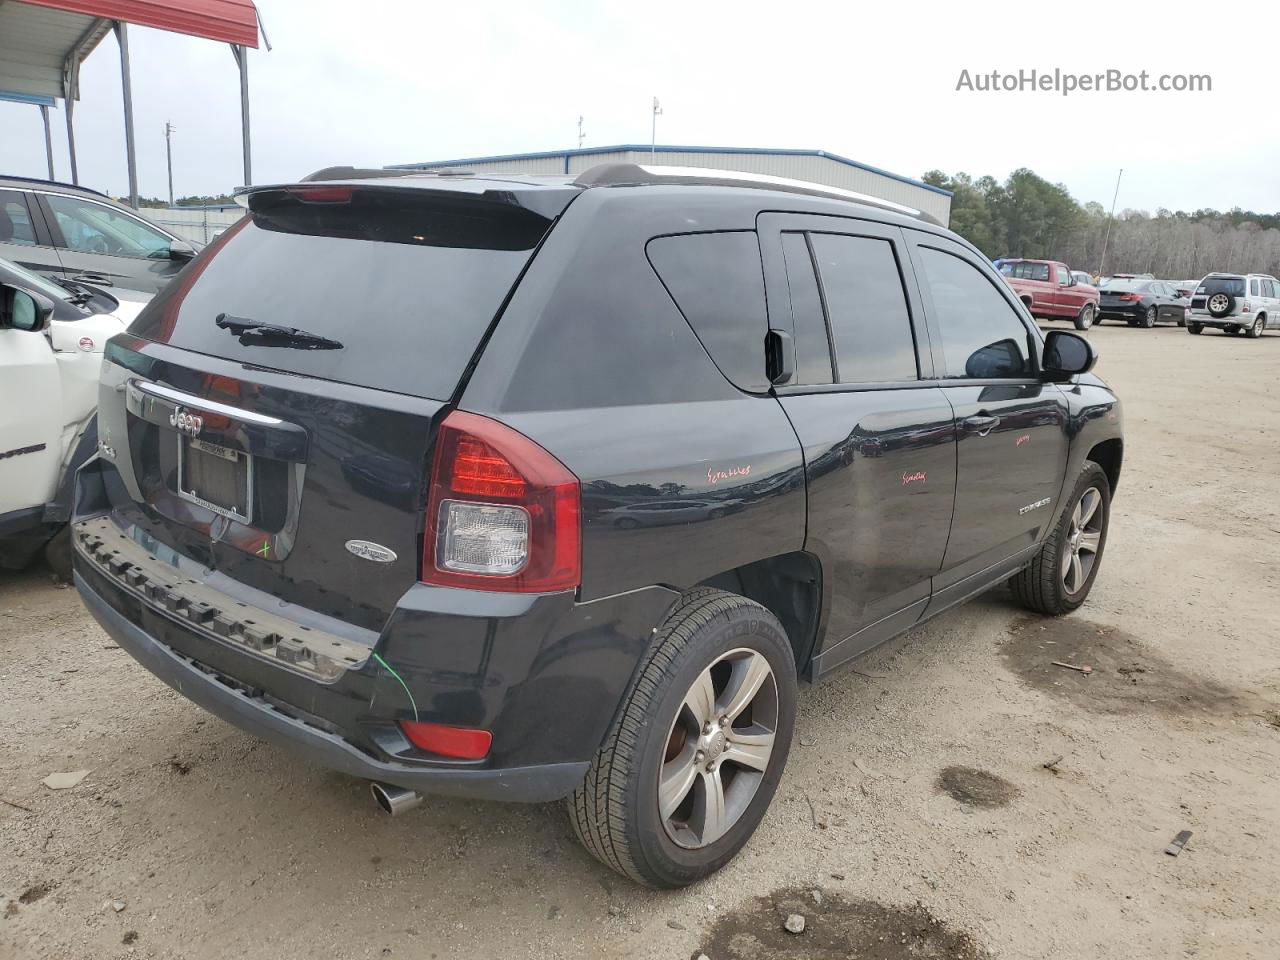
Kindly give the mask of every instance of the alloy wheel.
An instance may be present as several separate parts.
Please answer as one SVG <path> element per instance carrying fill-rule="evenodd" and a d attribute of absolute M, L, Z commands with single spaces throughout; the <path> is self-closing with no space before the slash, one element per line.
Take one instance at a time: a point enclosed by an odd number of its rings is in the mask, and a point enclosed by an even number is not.
<path fill-rule="evenodd" d="M 1087 582 L 1095 564 L 1100 547 L 1105 519 L 1101 510 L 1102 496 L 1097 488 L 1091 486 L 1084 492 L 1071 513 L 1061 564 L 1064 589 L 1070 596 L 1079 593 Z"/>
<path fill-rule="evenodd" d="M 757 651 L 743 648 L 726 652 L 700 673 L 686 694 L 672 726 L 658 779 L 657 798 L 660 816 L 669 838 L 680 847 L 695 849 L 709 845 L 724 836 L 744 814 L 766 773 L 774 746 L 778 720 L 778 691 L 773 671 L 765 657 Z"/>
<path fill-rule="evenodd" d="M 1144 325 L 1148 328 L 1154 327 L 1157 314 L 1155 306 L 1147 308 L 1144 319 Z"/>

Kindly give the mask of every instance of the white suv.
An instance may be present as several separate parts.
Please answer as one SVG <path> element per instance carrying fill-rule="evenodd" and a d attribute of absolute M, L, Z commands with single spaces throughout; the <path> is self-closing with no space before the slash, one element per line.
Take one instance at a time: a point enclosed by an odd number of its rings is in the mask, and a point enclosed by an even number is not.
<path fill-rule="evenodd" d="M 1280 326 L 1280 282 L 1268 275 L 1249 274 L 1213 273 L 1208 275 L 1197 285 L 1187 312 L 1187 331 L 1193 334 L 1200 334 L 1206 326 L 1218 328 L 1229 334 L 1245 332 L 1252 338 L 1261 337 L 1268 326 Z"/>

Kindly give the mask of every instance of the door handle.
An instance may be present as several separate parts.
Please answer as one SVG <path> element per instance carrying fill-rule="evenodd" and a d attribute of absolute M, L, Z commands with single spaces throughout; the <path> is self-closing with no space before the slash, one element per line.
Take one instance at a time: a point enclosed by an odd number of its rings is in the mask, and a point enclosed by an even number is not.
<path fill-rule="evenodd" d="M 987 436 L 1002 421 L 999 416 L 980 414 L 965 419 L 963 423 L 967 431 L 981 437 Z"/>

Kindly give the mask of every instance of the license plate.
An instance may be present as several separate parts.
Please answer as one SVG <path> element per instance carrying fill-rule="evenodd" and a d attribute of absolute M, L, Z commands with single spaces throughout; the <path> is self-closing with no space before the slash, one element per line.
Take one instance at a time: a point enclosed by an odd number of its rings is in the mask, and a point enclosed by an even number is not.
<path fill-rule="evenodd" d="M 224 517 L 248 524 L 252 515 L 253 459 L 250 454 L 205 441 L 178 435 L 178 496 Z"/>

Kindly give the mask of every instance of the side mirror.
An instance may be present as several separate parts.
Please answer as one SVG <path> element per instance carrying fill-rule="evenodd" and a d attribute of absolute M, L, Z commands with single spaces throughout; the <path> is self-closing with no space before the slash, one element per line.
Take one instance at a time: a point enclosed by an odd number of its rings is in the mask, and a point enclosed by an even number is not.
<path fill-rule="evenodd" d="M 190 244 L 185 241 L 179 240 L 175 240 L 170 243 L 169 250 L 169 257 L 171 260 L 186 261 L 191 260 L 196 254 L 195 248 Z"/>
<path fill-rule="evenodd" d="M 41 331 L 47 328 L 54 312 L 54 302 L 42 294 L 15 286 L 5 284 L 0 286 L 0 326 L 26 331 Z"/>
<path fill-rule="evenodd" d="M 1089 372 L 1096 364 L 1099 356 L 1089 341 L 1075 333 L 1056 330 L 1048 333 L 1043 352 L 1042 377 L 1049 382 L 1065 382 L 1078 375 Z"/>

